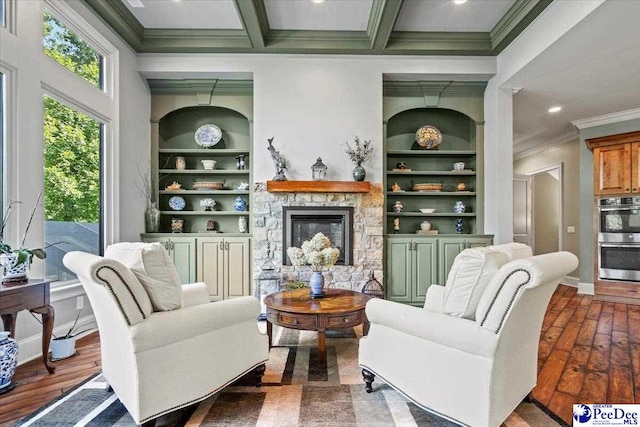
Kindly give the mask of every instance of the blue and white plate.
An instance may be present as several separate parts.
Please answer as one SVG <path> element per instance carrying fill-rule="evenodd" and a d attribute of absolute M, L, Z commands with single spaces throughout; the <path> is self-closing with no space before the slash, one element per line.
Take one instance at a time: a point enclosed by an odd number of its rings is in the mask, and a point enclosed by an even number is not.
<path fill-rule="evenodd" d="M 220 141 L 222 136 L 222 132 L 220 128 L 213 124 L 206 124 L 199 127 L 196 131 L 194 136 L 196 143 L 205 148 L 209 148 L 214 146 Z"/>
<path fill-rule="evenodd" d="M 168 203 L 170 208 L 174 210 L 179 211 L 184 209 L 186 205 L 186 203 L 185 199 L 179 196 L 174 196 L 170 198 Z"/>

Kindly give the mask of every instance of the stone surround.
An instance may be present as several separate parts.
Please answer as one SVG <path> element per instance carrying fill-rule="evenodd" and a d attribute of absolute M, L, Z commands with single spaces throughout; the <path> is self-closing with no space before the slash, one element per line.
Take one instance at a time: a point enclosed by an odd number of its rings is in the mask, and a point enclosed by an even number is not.
<path fill-rule="evenodd" d="M 369 275 L 372 270 L 377 280 L 384 284 L 383 277 L 383 199 L 382 184 L 372 184 L 370 193 L 271 193 L 266 191 L 266 183 L 257 183 L 254 190 L 252 207 L 254 222 L 253 226 L 254 248 L 254 277 L 258 277 L 261 267 L 266 260 L 268 241 L 270 245 L 272 261 L 277 270 L 283 273 L 283 285 L 288 281 L 298 279 L 308 282 L 311 272 L 309 267 L 298 268 L 282 265 L 283 223 L 282 210 L 283 206 L 316 206 L 323 207 L 346 206 L 354 207 L 354 264 L 350 266 L 333 266 L 329 272 L 324 272 L 326 286 L 360 291 L 369 279 Z"/>

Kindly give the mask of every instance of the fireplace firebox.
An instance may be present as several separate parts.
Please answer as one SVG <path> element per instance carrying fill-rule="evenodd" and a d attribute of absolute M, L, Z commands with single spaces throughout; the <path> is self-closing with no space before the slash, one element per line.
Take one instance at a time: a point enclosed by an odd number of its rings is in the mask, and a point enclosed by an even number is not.
<path fill-rule="evenodd" d="M 330 239 L 332 246 L 340 249 L 340 256 L 335 265 L 353 265 L 353 207 L 283 207 L 283 264 L 292 265 L 285 251 L 291 246 L 300 247 L 305 240 L 309 240 L 317 233 L 322 233 Z"/>

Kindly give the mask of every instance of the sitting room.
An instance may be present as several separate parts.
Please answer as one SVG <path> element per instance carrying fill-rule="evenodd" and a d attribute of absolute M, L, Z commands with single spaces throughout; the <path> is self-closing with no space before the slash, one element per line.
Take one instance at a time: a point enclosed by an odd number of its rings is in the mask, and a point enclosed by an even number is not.
<path fill-rule="evenodd" d="M 611 0 L 0 0 L 0 276 L 0 425 L 134 425 L 533 426 L 570 425 L 602 416 L 601 403 L 629 412 L 640 399 L 640 65 L 640 2 Z"/>

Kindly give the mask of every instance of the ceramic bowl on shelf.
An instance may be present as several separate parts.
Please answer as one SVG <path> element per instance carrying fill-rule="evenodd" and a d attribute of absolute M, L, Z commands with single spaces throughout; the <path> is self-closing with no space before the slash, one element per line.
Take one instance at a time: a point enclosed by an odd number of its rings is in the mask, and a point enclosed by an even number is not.
<path fill-rule="evenodd" d="M 420 208 L 420 212 L 425 213 L 431 213 L 435 212 L 436 208 Z"/>
<path fill-rule="evenodd" d="M 208 159 L 204 159 L 206 160 L 201 160 L 204 169 L 207 170 L 212 170 L 214 169 L 217 162 L 216 160 Z"/>

